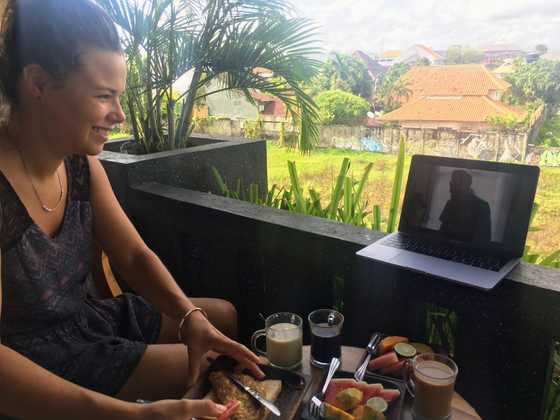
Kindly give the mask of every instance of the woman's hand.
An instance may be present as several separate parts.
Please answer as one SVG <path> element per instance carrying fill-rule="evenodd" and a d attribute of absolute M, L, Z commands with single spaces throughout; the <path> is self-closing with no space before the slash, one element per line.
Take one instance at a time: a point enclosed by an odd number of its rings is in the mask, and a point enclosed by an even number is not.
<path fill-rule="evenodd" d="M 184 399 L 180 400 L 163 400 L 147 404 L 139 405 L 140 416 L 138 418 L 145 420 L 187 420 L 196 417 L 219 417 L 226 409 L 226 407 L 209 400 L 189 400 Z"/>
<path fill-rule="evenodd" d="M 214 327 L 205 317 L 202 313 L 197 311 L 191 314 L 183 325 L 183 335 L 184 344 L 187 345 L 189 360 L 189 384 L 193 384 L 197 379 L 200 371 L 201 359 L 208 351 L 212 351 L 229 356 L 238 361 L 242 368 L 248 368 L 257 379 L 264 379 L 264 374 L 257 365 L 259 362 L 259 358 L 245 346 L 230 339 Z"/>

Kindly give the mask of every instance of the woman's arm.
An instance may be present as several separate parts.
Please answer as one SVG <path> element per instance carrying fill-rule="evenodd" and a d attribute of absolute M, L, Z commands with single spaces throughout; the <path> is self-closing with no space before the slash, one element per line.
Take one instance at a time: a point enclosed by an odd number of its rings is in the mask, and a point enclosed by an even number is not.
<path fill-rule="evenodd" d="M 4 345 L 0 345 L 0 409 L 0 414 L 27 419 L 59 419 L 63 418 L 82 419 L 134 419 L 136 404 L 128 403 L 82 388 L 51 373 L 22 356 Z"/>
<path fill-rule="evenodd" d="M 126 280 L 135 291 L 146 298 L 160 311 L 176 321 L 180 320 L 194 305 L 181 290 L 161 261 L 146 245 L 122 209 L 114 194 L 104 169 L 96 157 L 89 157 L 91 179 L 90 184 L 90 195 L 93 211 L 94 234 L 103 249 L 114 262 L 118 270 L 124 275 Z M 248 367 L 258 377 L 265 377 L 257 366 L 259 360 L 257 356 L 244 346 L 229 339 L 212 326 L 199 311 L 194 311 L 182 325 L 183 341 L 188 346 L 189 366 L 189 378 L 192 382 L 197 379 L 202 356 L 210 350 L 229 355 Z"/>
<path fill-rule="evenodd" d="M 4 345 L 0 344 L 0 409 L 0 414 L 29 419 L 39 418 L 46 419 L 74 418 L 78 419 L 119 418 L 131 418 L 133 404 L 122 402 L 82 388 L 52 374 Z M 2 270 L 1 251 L 0 253 L 0 330 L 1 328 L 2 300 L 2 285 L 1 276 Z"/>
<path fill-rule="evenodd" d="M 125 278 L 128 284 L 139 294 L 145 297 L 161 312 L 176 320 L 180 320 L 187 310 L 194 306 L 181 290 L 161 261 L 146 245 L 122 209 L 114 194 L 104 169 L 96 157 L 89 157 L 90 172 L 91 176 L 90 187 L 91 200 L 93 211 L 94 236 L 119 271 Z"/>

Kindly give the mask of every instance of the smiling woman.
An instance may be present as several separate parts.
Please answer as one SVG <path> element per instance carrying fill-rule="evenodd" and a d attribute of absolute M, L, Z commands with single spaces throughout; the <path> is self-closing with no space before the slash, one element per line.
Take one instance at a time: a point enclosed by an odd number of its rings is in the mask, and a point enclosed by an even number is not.
<path fill-rule="evenodd" d="M 180 397 L 197 377 L 204 354 L 213 350 L 230 355 L 260 375 L 255 354 L 217 329 L 213 323 L 235 336 L 236 312 L 232 305 L 220 299 L 187 299 L 158 257 L 147 247 L 117 202 L 105 173 L 95 156 L 101 152 L 112 127 L 125 119 L 118 99 L 125 89 L 126 69 L 117 31 L 108 15 L 90 0 L 9 0 L 2 24 L 0 59 L 0 92 L 10 111 L 5 124 L 0 127 L 0 251 L 1 259 L 0 378 L 0 413 L 23 418 L 119 418 L 190 418 L 194 416 L 218 416 L 225 407 L 209 402 L 180 400 L 141 405 L 125 402 L 139 398 L 151 400 Z M 124 294 L 110 300 L 96 300 L 87 294 L 85 282 L 90 270 L 90 253 L 94 242 L 102 247 L 137 294 Z M 26 405 L 16 403 L 24 399 L 35 403 Z"/>

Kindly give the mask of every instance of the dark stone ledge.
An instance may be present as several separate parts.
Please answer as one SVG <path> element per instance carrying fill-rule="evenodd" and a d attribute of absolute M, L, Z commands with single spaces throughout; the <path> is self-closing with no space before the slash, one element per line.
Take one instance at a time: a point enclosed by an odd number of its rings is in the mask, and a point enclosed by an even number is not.
<path fill-rule="evenodd" d="M 308 216 L 264 206 L 256 206 L 247 202 L 227 198 L 220 196 L 154 183 L 147 183 L 134 186 L 133 189 L 165 198 L 215 210 L 244 218 L 251 219 L 270 224 L 274 224 L 307 233 L 322 236 L 356 245 L 358 249 L 368 245 L 387 234 L 322 218 Z M 522 262 L 507 277 L 504 281 L 510 281 L 556 292 L 560 292 L 560 270 Z"/>

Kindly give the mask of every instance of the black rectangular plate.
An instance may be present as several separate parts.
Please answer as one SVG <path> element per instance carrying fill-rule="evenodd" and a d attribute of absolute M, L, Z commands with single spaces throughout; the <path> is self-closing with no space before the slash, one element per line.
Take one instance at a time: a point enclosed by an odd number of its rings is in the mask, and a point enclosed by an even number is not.
<path fill-rule="evenodd" d="M 292 420 L 294 417 L 310 384 L 310 377 L 299 373 L 286 370 L 267 365 L 258 365 L 265 374 L 267 379 L 278 379 L 282 380 L 282 390 L 275 403 L 281 412 L 281 416 L 277 417 L 270 413 L 265 420 Z M 220 356 L 216 361 L 212 363 L 210 368 L 186 394 L 184 398 L 193 399 L 200 399 L 207 395 L 211 389 L 211 385 L 208 378 L 211 371 L 218 370 L 232 370 L 235 363 L 230 359 L 224 356 Z"/>
<path fill-rule="evenodd" d="M 403 409 L 404 400 L 406 396 L 406 390 L 403 382 L 392 378 L 391 378 L 367 372 L 363 380 L 368 383 L 381 383 L 385 389 L 398 389 L 401 394 L 399 398 L 389 405 L 388 410 L 384 413 L 387 420 L 401 420 Z M 337 378 L 349 378 L 353 379 L 353 372 L 338 371 L 334 377 Z M 309 412 L 309 406 L 302 410 L 302 418 L 308 420 L 317 420 L 317 418 L 312 416 Z"/>

